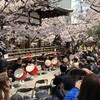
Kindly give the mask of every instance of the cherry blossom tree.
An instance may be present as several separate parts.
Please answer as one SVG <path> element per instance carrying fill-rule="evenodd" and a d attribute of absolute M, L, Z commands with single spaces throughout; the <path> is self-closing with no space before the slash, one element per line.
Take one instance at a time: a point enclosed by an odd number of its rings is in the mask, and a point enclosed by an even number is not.
<path fill-rule="evenodd" d="M 99 3 L 99 0 L 95 0 L 98 1 L 98 2 L 93 3 L 95 2 L 91 0 L 83 0 L 84 4 L 88 4 L 89 8 L 86 12 L 85 15 L 80 12 L 74 11 L 71 15 L 75 14 L 75 17 L 77 17 L 77 20 L 82 20 L 82 22 L 80 23 L 74 24 L 70 24 L 66 23 L 66 18 L 67 17 L 63 16 L 52 18 L 48 18 L 42 19 L 42 23 L 41 26 L 35 26 L 30 24 L 30 12 L 33 11 L 40 9 L 42 10 L 53 9 L 54 6 L 57 6 L 57 3 L 61 1 L 62 0 L 1 0 L 0 3 L 0 29 L 1 27 L 0 36 L 2 38 L 6 38 L 7 42 L 8 41 L 12 38 L 16 38 L 17 39 L 15 40 L 20 42 L 24 40 L 27 41 L 28 37 L 31 37 L 31 41 L 32 43 L 35 39 L 39 38 L 46 42 L 50 41 L 49 42 L 51 45 L 56 35 L 60 35 L 62 40 L 63 40 L 62 43 L 63 45 L 66 41 L 70 41 L 74 40 L 77 44 L 77 41 L 81 39 L 81 40 L 85 40 L 89 38 L 88 34 L 86 34 L 86 31 L 97 24 L 99 21 L 100 23 Z M 26 12 L 27 13 L 26 16 L 28 18 L 28 22 L 26 23 L 18 23 L 18 19 L 24 14 L 24 16 Z M 94 6 L 94 4 L 96 5 L 98 9 L 97 9 L 98 11 L 91 9 L 91 6 Z M 48 2 L 51 5 L 49 6 L 48 7 Z M 21 37 L 26 36 L 23 38 Z"/>
<path fill-rule="evenodd" d="M 100 0 L 85 0 L 85 2 L 89 4 L 91 9 L 92 9 L 97 12 L 100 13 Z"/>

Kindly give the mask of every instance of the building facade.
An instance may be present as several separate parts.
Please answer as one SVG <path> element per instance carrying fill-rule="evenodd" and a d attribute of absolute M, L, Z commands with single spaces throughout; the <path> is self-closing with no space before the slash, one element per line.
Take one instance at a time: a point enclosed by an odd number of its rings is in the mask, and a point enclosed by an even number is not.
<path fill-rule="evenodd" d="M 84 0 L 62 0 L 59 4 L 58 6 L 64 9 L 73 10 L 73 11 L 70 15 L 66 17 L 66 21 L 71 24 L 74 24 L 81 23 L 86 19 L 84 19 L 86 15 L 86 12 L 88 8 L 88 4 L 87 6 L 84 2 Z"/>

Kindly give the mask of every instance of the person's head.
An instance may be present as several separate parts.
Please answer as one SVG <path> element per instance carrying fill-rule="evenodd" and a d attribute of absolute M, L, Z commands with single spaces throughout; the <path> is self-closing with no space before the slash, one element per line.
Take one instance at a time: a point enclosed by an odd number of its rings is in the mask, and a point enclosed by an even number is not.
<path fill-rule="evenodd" d="M 13 94 L 10 100 L 23 100 L 22 96 L 18 94 L 14 94 L 14 96 Z"/>
<path fill-rule="evenodd" d="M 78 62 L 78 58 L 74 58 L 74 60 L 73 58 L 74 62 Z"/>
<path fill-rule="evenodd" d="M 92 74 L 88 74 L 90 75 L 86 75 L 83 80 L 80 88 L 80 92 L 78 98 L 78 100 L 100 100 L 100 75 Z"/>
<path fill-rule="evenodd" d="M 67 68 L 67 66 L 63 64 L 61 65 L 60 66 L 60 70 L 62 73 L 66 72 Z"/>
<path fill-rule="evenodd" d="M 73 80 L 75 82 L 79 80 L 83 80 L 82 79 L 86 74 L 86 72 L 82 70 L 77 68 L 74 68 L 70 70 L 69 73 L 69 74 Z"/>
<path fill-rule="evenodd" d="M 45 53 L 42 53 L 42 56 L 45 56 Z"/>
<path fill-rule="evenodd" d="M 26 60 L 27 58 L 27 61 L 32 61 L 33 57 L 31 56 L 27 56 Z"/>
<path fill-rule="evenodd" d="M 65 75 L 62 79 L 62 83 L 61 83 L 65 91 L 66 90 L 71 90 L 74 86 L 75 88 L 75 83 L 72 78 L 68 75 Z"/>

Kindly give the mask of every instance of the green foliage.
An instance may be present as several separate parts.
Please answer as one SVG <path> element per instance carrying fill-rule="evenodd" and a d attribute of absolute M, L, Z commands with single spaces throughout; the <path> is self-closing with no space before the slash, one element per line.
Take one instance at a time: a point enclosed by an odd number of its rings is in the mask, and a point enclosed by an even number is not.
<path fill-rule="evenodd" d="M 90 37 L 91 36 L 96 40 L 100 40 L 100 22 L 98 25 L 94 26 L 90 29 L 87 31 L 87 33 Z"/>

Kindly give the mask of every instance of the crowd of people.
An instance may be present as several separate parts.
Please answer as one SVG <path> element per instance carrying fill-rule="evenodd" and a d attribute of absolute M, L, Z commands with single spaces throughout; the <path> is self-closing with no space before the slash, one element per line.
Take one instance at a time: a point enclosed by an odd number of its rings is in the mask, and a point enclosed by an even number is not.
<path fill-rule="evenodd" d="M 98 53 L 96 51 L 92 50 L 92 51 L 88 49 L 89 50 L 80 50 L 76 52 L 73 52 L 72 48 L 65 52 L 67 53 L 59 54 L 57 53 L 55 54 L 51 57 L 44 54 L 40 55 L 42 56 L 37 59 L 41 62 L 41 70 L 45 70 L 44 71 L 47 69 L 50 70 L 50 68 L 55 67 L 61 68 L 60 69 L 60 74 L 55 75 L 55 78 L 53 79 L 53 83 L 55 86 L 54 88 L 53 86 L 51 90 L 52 100 L 100 100 L 100 94 L 99 96 L 100 88 L 100 57 Z M 25 69 L 25 67 L 29 64 L 34 63 L 33 57 L 27 57 L 27 59 L 25 60 L 21 60 L 23 59 L 19 57 L 14 63 L 12 67 L 12 72 L 10 73 L 8 72 L 7 63 L 7 62 L 2 53 L 0 51 L 0 100 L 5 100 L 10 100 L 10 91 L 9 78 L 10 76 L 13 80 L 11 81 L 15 81 L 16 79 L 15 75 L 14 77 L 14 73 L 18 68 L 22 68 Z M 52 65 L 53 64 L 46 65 L 45 61 L 48 60 L 50 60 L 53 59 L 53 63 L 56 59 L 57 63 L 58 64 Z M 3 90 L 4 94 L 4 99 L 3 99 L 2 92 Z"/>
<path fill-rule="evenodd" d="M 61 63 L 60 68 L 61 74 L 56 76 L 55 77 L 53 82 L 56 86 L 54 87 L 53 94 L 56 95 L 57 100 L 100 100 L 100 94 L 99 96 L 100 86 L 100 57 L 97 53 L 96 51 L 92 50 L 92 51 L 88 49 L 89 50 L 80 50 L 76 52 L 68 51 L 62 58 L 62 65 Z"/>

